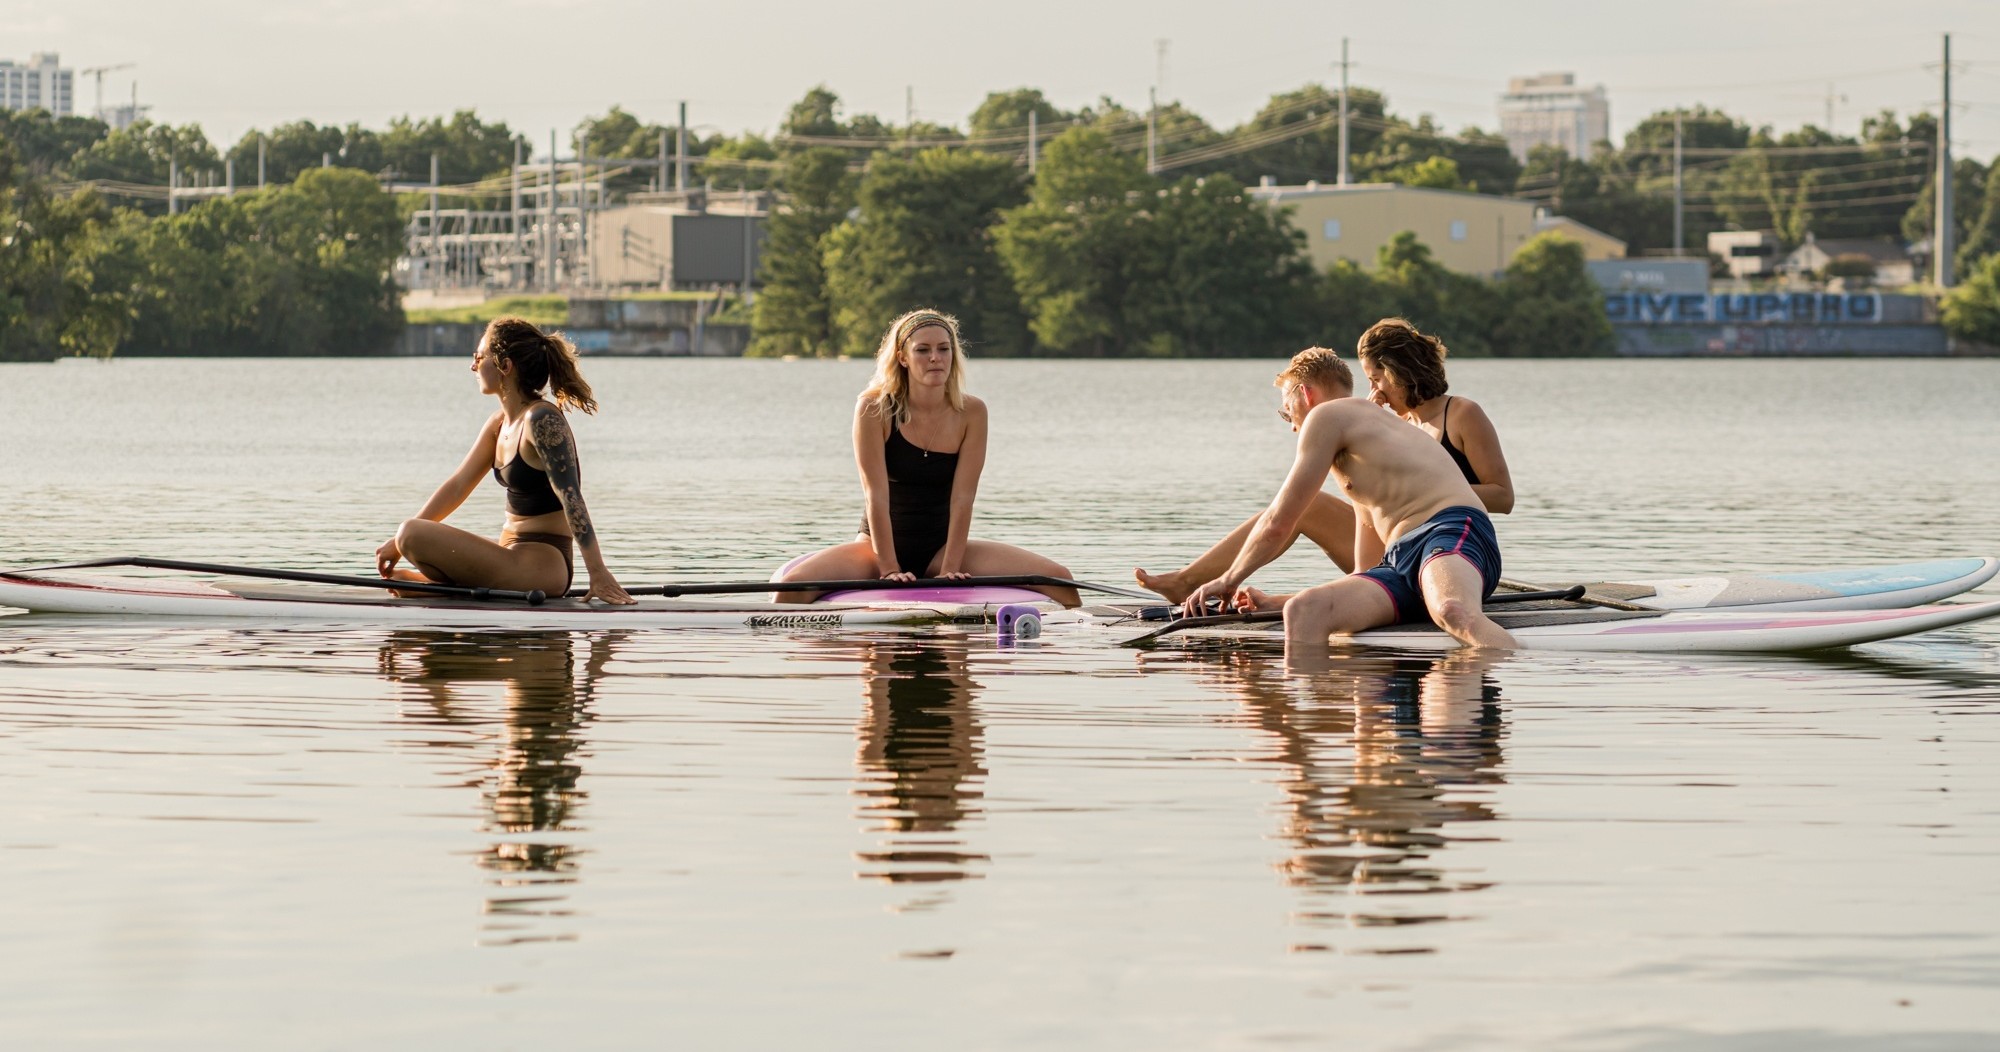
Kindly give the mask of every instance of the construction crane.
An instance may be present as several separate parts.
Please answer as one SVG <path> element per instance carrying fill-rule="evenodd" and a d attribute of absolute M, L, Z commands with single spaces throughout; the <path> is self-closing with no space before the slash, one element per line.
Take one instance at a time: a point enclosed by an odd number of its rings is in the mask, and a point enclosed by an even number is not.
<path fill-rule="evenodd" d="M 102 94 L 104 75 L 109 72 L 135 68 L 137 63 L 127 63 L 118 64 L 84 69 L 80 71 L 83 76 L 96 76 L 96 104 L 95 115 L 101 119 L 104 111 Z"/>

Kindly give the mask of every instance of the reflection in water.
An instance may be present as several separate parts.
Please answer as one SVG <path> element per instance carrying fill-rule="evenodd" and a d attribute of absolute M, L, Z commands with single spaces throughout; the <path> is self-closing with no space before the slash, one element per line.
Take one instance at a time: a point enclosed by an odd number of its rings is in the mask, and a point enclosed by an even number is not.
<path fill-rule="evenodd" d="M 857 795 L 861 797 L 860 816 L 882 833 L 877 849 L 857 855 L 864 864 L 860 877 L 897 882 L 941 882 L 979 877 L 971 867 L 987 856 L 966 851 L 958 826 L 976 817 L 984 779 L 982 731 L 973 703 L 978 687 L 969 674 L 965 637 L 893 637 L 860 642 L 865 709 L 859 727 Z"/>
<path fill-rule="evenodd" d="M 499 685 L 504 712 L 495 755 L 479 764 L 467 782 L 479 785 L 484 802 L 482 831 L 496 837 L 476 855 L 478 864 L 490 874 L 482 942 L 494 945 L 574 939 L 574 932 L 550 932 L 541 926 L 545 919 L 570 916 L 563 887 L 575 881 L 580 852 L 564 838 L 550 840 L 545 835 L 575 832 L 574 815 L 587 796 L 577 787 L 582 770 L 578 759 L 591 689 L 610 659 L 617 633 L 588 634 L 580 684 L 574 640 L 565 634 L 418 632 L 398 632 L 383 643 L 378 660 L 383 676 L 429 708 L 440 721 L 460 725 L 487 720 L 477 705 L 478 686 Z"/>
<path fill-rule="evenodd" d="M 1280 867 L 1286 880 L 1309 895 L 1304 920 L 1362 927 L 1401 926 L 1451 919 L 1442 907 L 1376 904 L 1347 896 L 1418 895 L 1479 890 L 1488 884 L 1458 877 L 1437 858 L 1451 843 L 1468 838 L 1448 832 L 1448 826 L 1495 819 L 1487 788 L 1501 783 L 1503 721 L 1498 687 L 1489 675 L 1496 659 L 1462 650 L 1442 656 L 1355 657 L 1309 679 L 1286 677 L 1272 656 L 1235 651 L 1213 655 L 1254 726 L 1270 735 L 1286 774 L 1282 784 L 1286 797 L 1282 833 L 1295 850 Z"/>

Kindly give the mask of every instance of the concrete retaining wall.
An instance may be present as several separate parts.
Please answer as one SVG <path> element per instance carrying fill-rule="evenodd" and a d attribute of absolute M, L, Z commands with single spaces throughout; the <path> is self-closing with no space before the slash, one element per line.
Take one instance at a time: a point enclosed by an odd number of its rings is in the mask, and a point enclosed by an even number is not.
<path fill-rule="evenodd" d="M 1645 357 L 1735 356 L 1942 356 L 1949 353 L 1945 331 L 1937 325 L 1653 325 L 1614 325 L 1618 355 Z"/>

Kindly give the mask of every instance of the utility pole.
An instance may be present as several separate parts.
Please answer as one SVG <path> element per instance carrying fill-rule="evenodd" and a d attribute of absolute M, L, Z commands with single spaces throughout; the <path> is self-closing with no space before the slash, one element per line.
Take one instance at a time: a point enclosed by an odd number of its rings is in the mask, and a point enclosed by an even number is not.
<path fill-rule="evenodd" d="M 178 197 L 176 192 L 179 184 L 179 171 L 177 157 L 170 156 L 168 214 L 173 215 L 178 214 Z"/>
<path fill-rule="evenodd" d="M 1674 209 L 1674 241 L 1675 257 L 1680 256 L 1684 250 L 1683 155 L 1683 136 L 1682 113 L 1678 108 L 1675 112 L 1673 169 Z"/>
<path fill-rule="evenodd" d="M 438 265 L 440 243 L 439 220 L 439 198 L 440 170 L 438 154 L 434 150 L 430 156 L 430 214 L 431 258 L 433 267 Z M 433 276 L 433 289 L 442 285 L 442 273 Z"/>
<path fill-rule="evenodd" d="M 1349 159 L 1349 40 L 1343 36 L 1341 55 L 1341 77 L 1338 104 L 1338 152 L 1337 185 L 1345 186 L 1350 184 Z"/>
<path fill-rule="evenodd" d="M 1946 33 L 1943 37 L 1943 91 L 1937 143 L 1938 167 L 1936 182 L 1936 214 L 1933 246 L 1935 281 L 1940 293 L 1953 285 L 1953 239 L 1954 235 L 1952 169 L 1950 145 L 1951 93 L 1950 35 Z"/>
<path fill-rule="evenodd" d="M 1029 117 L 1029 137 L 1027 158 L 1028 170 L 1031 176 L 1036 173 L 1038 156 L 1038 113 L 1031 110 Z"/>
<path fill-rule="evenodd" d="M 1157 89 L 1149 89 L 1149 106 L 1147 126 L 1146 167 L 1147 174 L 1157 174 L 1157 116 L 1158 110 Z"/>
<path fill-rule="evenodd" d="M 668 185 L 668 136 L 666 131 L 662 130 L 659 137 L 658 156 L 658 165 L 656 173 L 655 186 L 657 191 L 664 192 Z"/>
<path fill-rule="evenodd" d="M 267 138 L 260 131 L 258 141 L 258 186 L 260 190 L 265 188 L 267 179 Z"/>
<path fill-rule="evenodd" d="M 587 134 L 580 137 L 578 144 L 578 225 L 577 252 L 572 264 L 573 284 L 579 282 L 589 266 L 588 250 L 589 232 L 590 189 L 588 167 L 588 148 L 590 144 Z"/>
<path fill-rule="evenodd" d="M 525 267 L 522 262 L 523 246 L 521 197 L 522 158 L 524 142 L 518 135 L 514 141 L 513 165 L 510 171 L 511 180 L 510 193 L 510 222 L 513 238 L 513 255 L 516 261 L 510 264 L 510 271 L 520 268 L 517 272 L 510 273 L 510 278 L 517 280 L 525 279 Z"/>
<path fill-rule="evenodd" d="M 676 152 L 676 190 L 685 192 L 687 188 L 687 103 L 683 100 L 679 105 L 679 119 Z"/>
<path fill-rule="evenodd" d="M 556 289 L 556 276 L 559 233 L 557 225 L 557 203 L 558 175 L 556 146 L 558 133 L 552 128 L 550 135 L 550 146 L 548 166 L 546 222 L 545 233 L 547 265 L 543 285 L 546 290 Z"/>

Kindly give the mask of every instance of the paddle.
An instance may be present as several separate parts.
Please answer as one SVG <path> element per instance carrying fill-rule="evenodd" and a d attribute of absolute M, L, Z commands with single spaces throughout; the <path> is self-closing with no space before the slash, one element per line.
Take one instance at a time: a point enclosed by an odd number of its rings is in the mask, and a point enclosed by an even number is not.
<path fill-rule="evenodd" d="M 875 579 L 796 581 L 752 581 L 676 584 L 626 587 L 627 594 L 675 597 L 693 595 L 793 591 L 901 590 L 905 589 L 989 586 L 1054 586 L 1101 592 L 1124 597 L 1158 602 L 1161 598 L 1153 593 L 1113 586 L 1040 575 L 1015 575 L 960 578 L 925 578 L 903 581 Z M 567 595 L 575 597 L 585 594 L 586 589 L 573 587 Z"/>
<path fill-rule="evenodd" d="M 1580 596 L 1576 597 L 1578 601 L 1613 609 L 1637 612 L 1658 612 L 1659 608 L 1629 602 L 1592 593 L 1579 587 Z M 1498 583 L 1499 587 L 1510 589 L 1514 592 L 1533 592 L 1541 590 L 1541 586 L 1503 578 Z"/>
<path fill-rule="evenodd" d="M 334 585 L 386 589 L 484 601 L 520 601 L 539 606 L 547 597 L 541 590 L 522 591 L 454 586 L 436 583 L 234 566 L 141 557 L 115 557 L 92 561 L 31 568 L 6 572 L 9 576 L 47 571 L 125 566 Z"/>
<path fill-rule="evenodd" d="M 1142 645 L 1169 634 L 1187 629 L 1226 624 L 1275 622 L 1284 620 L 1282 610 L 1194 616 L 1177 619 L 1162 627 L 1122 641 L 1123 645 Z M 1543 601 L 1575 601 L 1586 593 L 1581 585 L 1568 588 L 1514 592 L 1490 597 L 1485 601 L 1487 606 Z"/>

